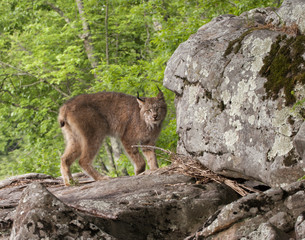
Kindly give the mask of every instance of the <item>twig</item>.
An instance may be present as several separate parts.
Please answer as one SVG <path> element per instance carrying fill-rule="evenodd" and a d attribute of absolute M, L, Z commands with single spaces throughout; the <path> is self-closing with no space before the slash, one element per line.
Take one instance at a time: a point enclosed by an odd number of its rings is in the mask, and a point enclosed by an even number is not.
<path fill-rule="evenodd" d="M 222 183 L 226 185 L 242 196 L 246 196 L 250 192 L 260 192 L 260 191 L 244 185 L 239 183 L 236 181 L 225 177 L 214 172 L 203 165 L 193 158 L 182 155 L 179 155 L 172 152 L 159 147 L 147 145 L 132 145 L 133 148 L 137 147 L 142 148 L 149 148 L 163 151 L 171 156 L 171 160 L 172 164 L 168 168 L 166 171 L 162 171 L 161 174 L 169 172 L 177 172 L 197 179 L 201 181 L 209 181 L 211 180 L 220 184 Z"/>
<path fill-rule="evenodd" d="M 44 81 L 47 83 L 54 89 L 58 92 L 62 94 L 62 95 L 66 97 L 70 97 L 70 96 L 58 88 L 52 84 L 48 83 L 50 82 Z"/>
<path fill-rule="evenodd" d="M 64 18 L 65 22 L 69 24 L 71 23 L 70 19 L 66 16 L 65 15 L 63 11 L 59 8 L 53 4 L 49 2 L 48 3 L 47 1 L 43 3 L 49 6 L 55 11 L 63 18 Z"/>
<path fill-rule="evenodd" d="M 2 61 L 0 61 L 0 63 L 2 66 L 6 66 L 10 68 L 12 68 L 19 71 L 20 73 L 20 71 L 24 73 L 22 70 L 10 64 L 6 63 Z"/>
<path fill-rule="evenodd" d="M 140 148 L 149 148 L 157 150 L 160 150 L 170 155 L 172 154 L 172 152 L 168 150 L 166 150 L 162 148 L 154 146 L 146 145 L 132 145 L 131 147 L 135 148 L 139 147 Z"/>
<path fill-rule="evenodd" d="M 39 81 L 29 84 L 25 85 L 21 85 L 21 87 L 30 87 L 34 85 L 38 84 L 45 81 L 44 79 L 40 79 Z"/>

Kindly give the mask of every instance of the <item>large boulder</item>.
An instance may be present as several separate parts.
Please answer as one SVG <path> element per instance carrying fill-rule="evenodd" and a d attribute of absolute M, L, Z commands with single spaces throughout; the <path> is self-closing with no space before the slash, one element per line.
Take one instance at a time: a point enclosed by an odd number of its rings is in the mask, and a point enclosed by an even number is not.
<path fill-rule="evenodd" d="M 36 173 L 30 173 L 25 175 L 15 176 L 7 179 L 0 182 L 0 239 L 8 239 L 10 235 L 11 230 L 15 217 L 15 213 L 23 191 L 28 184 L 35 182 L 44 182 L 45 185 L 55 185 L 60 183 L 60 180 L 55 179 L 52 177 L 47 175 Z"/>
<path fill-rule="evenodd" d="M 182 174 L 156 174 L 131 177 L 122 177 L 104 181 L 85 183 L 78 186 L 64 187 L 61 181 L 57 179 L 41 178 L 32 178 L 27 180 L 23 177 L 16 177 L 14 181 L 9 180 L 0 182 L 0 237 L 14 239 L 123 239 L 181 239 L 196 231 L 215 211 L 238 198 L 238 194 L 224 185 L 217 183 L 197 184 L 195 180 Z"/>
<path fill-rule="evenodd" d="M 40 183 L 31 183 L 23 193 L 19 204 L 15 214 L 15 218 L 10 238 L 11 240 L 36 239 L 89 239 L 96 240 L 105 239 L 109 240 L 116 239 L 105 233 L 94 224 L 85 218 L 83 217 L 70 207 L 63 203 L 52 194 Z"/>
<path fill-rule="evenodd" d="M 157 175 L 153 174 L 148 176 L 122 177 L 103 182 L 93 183 L 82 187 L 70 188 L 63 190 L 53 192 L 59 199 L 73 207 L 89 214 L 94 214 L 96 217 L 94 223 L 106 232 L 119 239 L 180 239 L 185 236 L 194 231 L 201 225 L 202 221 L 208 217 L 222 206 L 237 199 L 238 195 L 232 189 L 216 183 L 209 183 L 205 185 L 196 184 L 192 178 L 181 175 Z"/>
<path fill-rule="evenodd" d="M 177 131 L 179 135 L 178 153 L 197 157 L 202 164 L 218 173 L 232 177 L 243 178 L 253 178 L 271 186 L 283 186 L 296 180 L 305 174 L 304 106 L 305 90 L 304 86 L 305 80 L 305 0 L 286 0 L 278 10 L 268 9 L 254 9 L 239 16 L 227 15 L 218 17 L 202 27 L 185 42 L 180 45 L 168 62 L 164 78 L 164 86 L 176 93 Z"/>

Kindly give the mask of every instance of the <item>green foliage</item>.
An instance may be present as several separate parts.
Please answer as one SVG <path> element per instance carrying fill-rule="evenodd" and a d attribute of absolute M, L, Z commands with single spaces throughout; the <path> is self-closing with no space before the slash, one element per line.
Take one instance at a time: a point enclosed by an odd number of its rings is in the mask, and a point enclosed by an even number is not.
<path fill-rule="evenodd" d="M 200 27 L 217 15 L 227 13 L 238 14 L 251 8 L 275 5 L 277 1 L 268 0 L 222 1 L 218 0 L 202 1 L 193 0 L 187 1 L 178 0 L 174 1 L 154 0 L 139 1 L 117 0 L 108 1 L 102 0 L 83 0 L 84 19 L 80 18 L 77 3 L 73 0 L 38 0 L 34 1 L 20 0 L 2 0 L 0 11 L 0 159 L 1 163 L 0 176 L 7 176 L 30 172 L 38 172 L 59 176 L 60 157 L 64 148 L 63 138 L 57 123 L 57 112 L 61 104 L 70 97 L 86 92 L 93 92 L 106 90 L 123 92 L 135 95 L 137 91 L 146 96 L 154 96 L 157 92 L 156 86 L 161 86 L 166 63 L 176 48 Z M 174 94 L 163 88 L 169 108 L 163 131 L 158 142 L 158 146 L 175 151 L 177 139 L 175 125 Z M 119 169 L 125 169 L 132 174 L 132 167 L 126 156 L 122 156 L 117 164 Z M 92 46 L 93 58 L 89 57 L 88 44 Z M 88 23 L 89 29 L 84 33 L 84 23 Z M 108 8 L 108 21 L 104 20 Z M 105 153 L 101 152 L 101 158 L 105 158 Z M 161 161 L 161 165 L 167 164 Z"/>

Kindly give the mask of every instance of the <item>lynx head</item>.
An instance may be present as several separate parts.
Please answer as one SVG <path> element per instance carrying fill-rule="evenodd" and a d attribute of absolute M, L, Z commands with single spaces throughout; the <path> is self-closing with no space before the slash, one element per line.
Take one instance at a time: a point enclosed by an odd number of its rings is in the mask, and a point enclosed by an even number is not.
<path fill-rule="evenodd" d="M 165 118 L 167 110 L 167 106 L 162 91 L 158 88 L 159 89 L 159 93 L 156 97 L 148 98 L 140 98 L 138 93 L 137 99 L 140 109 L 141 118 L 146 122 L 148 128 L 152 130 L 156 127 L 159 127 Z"/>

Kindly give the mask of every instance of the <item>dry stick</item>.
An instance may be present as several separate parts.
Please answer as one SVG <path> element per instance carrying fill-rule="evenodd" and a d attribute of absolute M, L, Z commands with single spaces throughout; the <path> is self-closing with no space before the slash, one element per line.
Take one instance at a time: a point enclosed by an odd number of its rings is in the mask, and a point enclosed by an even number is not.
<path fill-rule="evenodd" d="M 198 165 L 199 163 L 192 159 L 190 164 L 185 163 L 182 159 L 176 158 L 176 162 L 178 160 L 184 169 L 185 173 L 186 173 L 191 176 L 196 176 L 196 171 L 198 176 L 209 178 L 209 179 L 219 183 L 224 183 L 242 196 L 244 196 L 248 194 L 249 193 L 246 191 L 259 192 L 261 191 L 242 185 L 244 184 L 240 184 L 235 181 L 222 176 L 215 173 L 204 166 L 200 165 Z M 189 170 L 192 173 L 188 173 Z M 194 166 L 190 165 L 192 164 L 196 166 Z M 205 168 L 207 169 L 202 169 Z"/>
<path fill-rule="evenodd" d="M 136 147 L 145 148 L 149 148 L 157 150 L 160 150 L 170 155 L 172 154 L 172 152 L 168 150 L 166 150 L 162 148 L 154 146 L 146 145 L 132 145 L 131 147 L 135 148 Z"/>
<path fill-rule="evenodd" d="M 175 162 L 181 165 L 180 167 L 184 170 L 183 174 L 193 177 L 202 178 L 207 178 L 214 181 L 218 183 L 222 183 L 226 185 L 242 196 L 245 196 L 250 193 L 248 191 L 256 192 L 260 192 L 261 191 L 242 185 L 244 184 L 240 184 L 235 181 L 222 176 L 215 173 L 204 166 L 199 164 L 198 162 L 194 162 L 192 159 L 193 163 L 188 163 L 184 162 L 181 158 L 177 157 L 179 158 L 175 158 Z M 170 155 L 175 156 L 171 151 L 158 147 L 146 145 L 133 145 L 132 147 L 146 148 L 157 149 L 155 150 L 160 150 Z M 205 168 L 207 169 L 202 169 Z"/>

